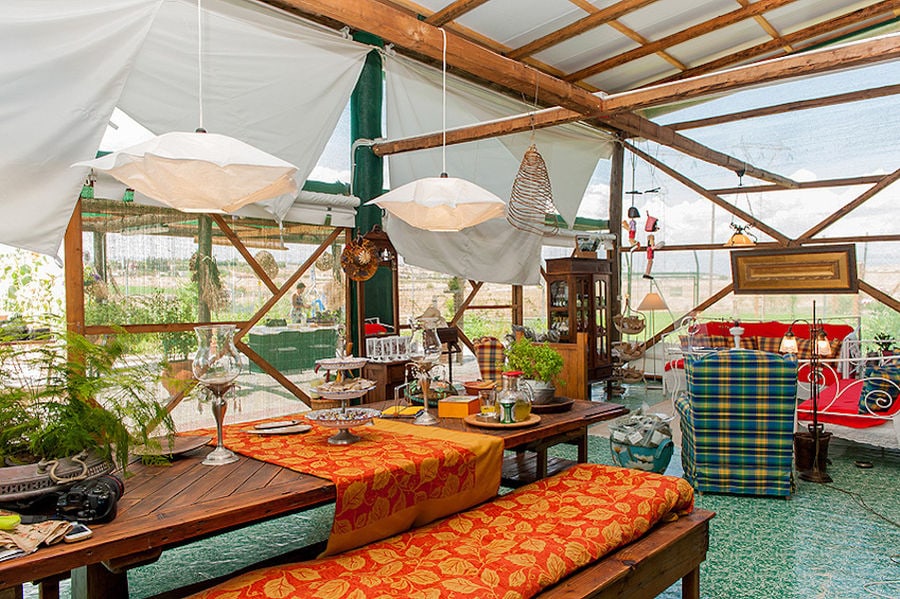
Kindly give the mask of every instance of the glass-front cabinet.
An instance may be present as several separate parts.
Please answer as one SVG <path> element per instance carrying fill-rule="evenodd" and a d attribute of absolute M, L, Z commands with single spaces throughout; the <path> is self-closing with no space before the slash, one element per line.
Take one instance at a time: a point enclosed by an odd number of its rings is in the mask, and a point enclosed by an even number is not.
<path fill-rule="evenodd" d="M 560 343 L 577 343 L 579 333 L 585 333 L 587 348 L 587 380 L 592 381 L 610 378 L 612 369 L 610 328 L 611 318 L 609 298 L 609 289 L 612 265 L 608 259 L 574 258 L 547 259 L 546 263 L 548 303 L 548 329 L 559 332 Z"/>

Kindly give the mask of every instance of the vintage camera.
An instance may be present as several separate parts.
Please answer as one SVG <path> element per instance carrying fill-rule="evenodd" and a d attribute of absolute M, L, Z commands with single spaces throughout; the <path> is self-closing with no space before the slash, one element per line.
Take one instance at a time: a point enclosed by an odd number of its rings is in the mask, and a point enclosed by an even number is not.
<path fill-rule="evenodd" d="M 119 478 L 111 475 L 104 475 L 76 483 L 58 498 L 56 509 L 57 516 L 72 521 L 78 521 L 84 523 L 99 523 L 111 521 L 116 515 L 117 509 L 117 501 L 124 491 L 124 484 Z"/>

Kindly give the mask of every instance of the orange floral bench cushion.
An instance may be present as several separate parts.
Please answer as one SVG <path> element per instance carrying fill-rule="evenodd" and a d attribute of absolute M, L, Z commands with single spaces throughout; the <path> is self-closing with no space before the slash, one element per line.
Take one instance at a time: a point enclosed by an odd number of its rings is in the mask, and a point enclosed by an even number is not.
<path fill-rule="evenodd" d="M 318 560 L 258 570 L 239 576 L 193 597 L 222 599 L 311 597 L 340 599 L 407 597 L 452 598 L 456 597 L 509 599 L 532 596 L 590 562 L 644 535 L 655 523 L 693 510 L 693 490 L 683 479 L 634 470 L 583 463 L 559 475 L 526 486 L 467 511 L 429 525 L 346 553 Z"/>

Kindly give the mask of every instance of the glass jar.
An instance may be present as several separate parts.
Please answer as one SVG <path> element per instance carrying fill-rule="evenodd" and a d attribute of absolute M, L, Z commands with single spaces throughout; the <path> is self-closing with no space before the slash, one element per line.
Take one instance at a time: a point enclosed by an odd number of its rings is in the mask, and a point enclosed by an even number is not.
<path fill-rule="evenodd" d="M 498 396 L 500 424 L 509 424 L 526 421 L 530 417 L 532 402 L 527 389 L 519 386 L 522 373 L 518 371 L 510 371 L 502 373 L 503 386 Z"/>

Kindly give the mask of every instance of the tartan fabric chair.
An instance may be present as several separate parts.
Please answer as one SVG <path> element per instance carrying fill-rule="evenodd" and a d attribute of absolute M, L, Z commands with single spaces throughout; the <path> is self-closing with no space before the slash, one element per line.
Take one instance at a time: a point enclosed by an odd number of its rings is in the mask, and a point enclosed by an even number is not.
<path fill-rule="evenodd" d="M 501 375 L 505 359 L 504 348 L 501 341 L 494 337 L 481 337 L 473 341 L 474 351 L 479 367 L 482 380 L 489 381 L 493 381 L 500 385 L 502 381 Z"/>
<path fill-rule="evenodd" d="M 698 492 L 770 496 L 790 496 L 793 489 L 793 436 L 797 386 L 797 363 L 791 358 L 755 350 L 725 350 L 685 360 L 687 388 L 674 402 L 680 416 L 683 437 L 681 454 L 685 477 Z"/>

